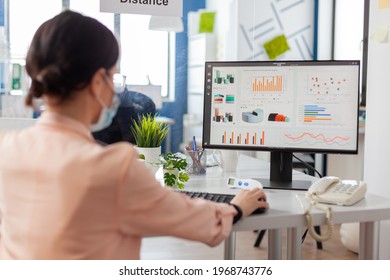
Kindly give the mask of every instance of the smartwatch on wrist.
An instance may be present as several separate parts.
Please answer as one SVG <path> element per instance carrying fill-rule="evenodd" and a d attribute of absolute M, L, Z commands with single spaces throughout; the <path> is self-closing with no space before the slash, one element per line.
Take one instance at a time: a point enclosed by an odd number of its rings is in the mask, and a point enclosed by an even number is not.
<path fill-rule="evenodd" d="M 237 205 L 230 203 L 228 204 L 232 206 L 236 209 L 237 213 L 234 217 L 233 220 L 233 224 L 237 223 L 242 217 L 243 215 L 242 209 Z"/>

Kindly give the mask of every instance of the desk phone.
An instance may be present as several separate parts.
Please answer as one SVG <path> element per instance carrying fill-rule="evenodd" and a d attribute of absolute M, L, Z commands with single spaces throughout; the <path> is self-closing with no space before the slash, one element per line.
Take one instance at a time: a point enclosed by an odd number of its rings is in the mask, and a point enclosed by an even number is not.
<path fill-rule="evenodd" d="M 352 205 L 363 199 L 367 190 L 367 185 L 364 181 L 350 180 L 341 180 L 337 177 L 332 176 L 328 176 L 320 179 L 312 184 L 312 186 L 308 189 L 307 196 L 310 199 L 316 202 L 332 204 L 341 205 Z"/>

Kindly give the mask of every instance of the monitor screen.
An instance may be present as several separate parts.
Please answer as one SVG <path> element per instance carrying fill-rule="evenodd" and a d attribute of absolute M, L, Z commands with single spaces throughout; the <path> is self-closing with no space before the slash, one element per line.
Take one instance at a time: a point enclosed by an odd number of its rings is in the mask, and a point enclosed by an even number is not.
<path fill-rule="evenodd" d="M 287 154 L 295 152 L 320 153 L 343 153 L 356 154 L 358 147 L 359 80 L 359 61 L 244 61 L 240 62 L 224 61 L 206 62 L 205 69 L 205 83 L 203 137 L 203 148 L 247 150 L 281 152 Z"/>

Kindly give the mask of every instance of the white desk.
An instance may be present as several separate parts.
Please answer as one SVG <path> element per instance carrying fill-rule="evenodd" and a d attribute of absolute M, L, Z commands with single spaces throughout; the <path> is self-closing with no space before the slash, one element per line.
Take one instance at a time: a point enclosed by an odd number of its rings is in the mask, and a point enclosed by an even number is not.
<path fill-rule="evenodd" d="M 301 243 L 302 231 L 307 225 L 302 204 L 305 208 L 309 205 L 306 200 L 304 191 L 277 190 L 265 189 L 270 206 L 270 209 L 264 214 L 251 216 L 244 220 L 237 223 L 233 228 L 233 232 L 229 238 L 225 243 L 225 259 L 234 259 L 235 253 L 235 232 L 268 229 L 269 240 L 268 243 L 268 259 L 282 259 L 282 229 L 287 229 L 287 259 L 301 259 Z M 378 230 L 377 228 L 379 221 L 390 219 L 390 199 L 380 197 L 375 195 L 367 194 L 365 199 L 352 206 L 333 206 L 333 220 L 335 224 L 358 222 L 360 223 L 360 246 L 359 259 L 378 259 Z M 226 188 L 226 182 L 229 175 L 244 178 L 250 178 L 254 177 L 263 178 L 269 178 L 269 165 L 257 159 L 241 155 L 236 173 L 225 173 L 218 167 L 208 168 L 206 175 L 192 175 L 185 189 L 213 192 L 231 193 L 235 193 L 238 191 Z M 325 213 L 314 209 L 312 209 L 313 225 L 321 225 L 326 224 Z M 293 179 L 302 180 L 314 178 L 302 173 L 294 172 Z"/>

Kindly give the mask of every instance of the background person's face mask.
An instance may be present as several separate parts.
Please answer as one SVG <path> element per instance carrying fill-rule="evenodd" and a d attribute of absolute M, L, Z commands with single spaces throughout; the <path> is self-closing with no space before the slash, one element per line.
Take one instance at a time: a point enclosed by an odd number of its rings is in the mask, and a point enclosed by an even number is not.
<path fill-rule="evenodd" d="M 100 113 L 99 118 L 97 122 L 91 125 L 91 131 L 94 132 L 102 130 L 107 127 L 111 124 L 113 119 L 116 114 L 120 104 L 120 100 L 117 94 L 116 95 L 114 92 L 110 108 L 109 106 L 108 108 L 104 103 L 100 98 L 101 97 L 97 97 L 97 101 L 101 104 L 102 108 L 101 112 Z"/>

